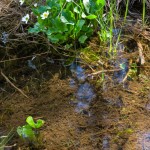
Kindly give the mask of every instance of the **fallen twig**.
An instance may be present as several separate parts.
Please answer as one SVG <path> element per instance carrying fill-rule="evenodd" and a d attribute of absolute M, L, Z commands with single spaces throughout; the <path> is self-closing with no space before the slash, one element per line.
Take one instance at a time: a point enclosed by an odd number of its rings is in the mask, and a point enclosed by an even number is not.
<path fill-rule="evenodd" d="M 24 92 L 13 84 L 8 78 L 2 71 L 1 69 L 1 74 L 10 85 L 12 86 L 24 96 L 27 98 L 29 98 Z"/>
<path fill-rule="evenodd" d="M 139 53 L 139 61 L 140 65 L 144 65 L 145 61 L 145 60 L 142 50 L 143 52 L 143 48 L 141 43 L 139 42 L 137 42 Z"/>
<path fill-rule="evenodd" d="M 89 74 L 88 76 L 96 75 L 99 74 L 107 72 L 111 72 L 120 71 L 123 69 L 115 69 L 111 70 L 103 70 Z"/>

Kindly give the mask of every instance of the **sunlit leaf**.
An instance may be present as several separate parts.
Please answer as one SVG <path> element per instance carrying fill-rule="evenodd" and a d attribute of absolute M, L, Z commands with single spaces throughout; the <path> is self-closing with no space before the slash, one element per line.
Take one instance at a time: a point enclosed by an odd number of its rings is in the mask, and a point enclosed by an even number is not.
<path fill-rule="evenodd" d="M 20 137 L 30 139 L 28 140 L 34 141 L 36 138 L 35 133 L 32 129 L 32 127 L 28 125 L 25 125 L 21 127 L 19 126 L 17 129 L 17 133 L 18 133 Z"/>
<path fill-rule="evenodd" d="M 26 120 L 26 121 L 32 128 L 36 128 L 36 126 L 32 116 L 28 116 Z"/>
<path fill-rule="evenodd" d="M 83 4 L 87 12 L 88 13 L 89 13 L 90 7 L 90 0 L 83 0 Z"/>
<path fill-rule="evenodd" d="M 79 15 L 80 11 L 78 7 L 76 7 L 72 10 L 74 10 L 74 12 L 78 13 Z"/>
<path fill-rule="evenodd" d="M 76 34 L 78 34 L 80 30 L 81 30 L 85 22 L 85 20 L 78 20 L 78 21 L 75 27 L 75 30 L 74 30 Z"/>
<path fill-rule="evenodd" d="M 41 128 L 39 127 L 43 126 L 44 122 L 44 120 L 38 119 L 36 124 L 36 128 Z"/>
<path fill-rule="evenodd" d="M 75 24 L 74 20 L 75 21 L 73 17 L 74 17 L 74 14 L 70 11 L 66 10 L 65 9 L 62 13 L 60 18 L 63 23 L 73 25 Z"/>
<path fill-rule="evenodd" d="M 87 16 L 86 17 L 86 18 L 92 20 L 92 19 L 96 19 L 98 17 L 95 15 L 91 14 Z"/>
<path fill-rule="evenodd" d="M 86 35 L 82 35 L 81 37 L 80 35 L 79 42 L 83 44 L 84 42 L 85 44 L 85 41 L 88 37 Z"/>
<path fill-rule="evenodd" d="M 105 6 L 105 2 L 106 4 L 105 0 L 97 0 L 96 2 L 98 5 L 102 4 L 100 5 Z"/>

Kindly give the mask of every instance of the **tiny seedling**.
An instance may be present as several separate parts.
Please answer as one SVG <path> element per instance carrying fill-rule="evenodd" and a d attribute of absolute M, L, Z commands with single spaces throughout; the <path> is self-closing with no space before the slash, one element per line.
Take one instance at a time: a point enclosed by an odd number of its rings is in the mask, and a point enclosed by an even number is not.
<path fill-rule="evenodd" d="M 28 116 L 26 120 L 26 123 L 28 123 L 21 127 L 20 125 L 17 129 L 17 132 L 22 139 L 26 141 L 30 144 L 36 147 L 39 145 L 39 134 L 38 129 L 43 126 L 44 122 L 43 120 L 39 119 L 38 119 L 36 123 L 34 121 L 32 116 Z"/>

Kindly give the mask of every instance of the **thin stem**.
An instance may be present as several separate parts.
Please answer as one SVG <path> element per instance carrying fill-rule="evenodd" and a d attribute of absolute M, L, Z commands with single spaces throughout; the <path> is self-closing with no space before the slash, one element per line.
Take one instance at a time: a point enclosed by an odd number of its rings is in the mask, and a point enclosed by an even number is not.
<path fill-rule="evenodd" d="M 58 15 L 59 17 L 60 15 L 62 12 L 62 11 L 65 7 L 67 2 L 65 2 L 61 10 Z"/>
<path fill-rule="evenodd" d="M 129 0 L 127 0 L 125 13 L 124 19 L 124 23 L 122 24 L 125 24 L 128 11 L 129 4 Z"/>
<path fill-rule="evenodd" d="M 146 11 L 145 7 L 147 7 L 145 5 L 146 1 L 144 0 L 143 1 L 143 11 L 142 15 L 143 27 L 145 24 L 145 11 L 146 13 L 145 9 Z"/>

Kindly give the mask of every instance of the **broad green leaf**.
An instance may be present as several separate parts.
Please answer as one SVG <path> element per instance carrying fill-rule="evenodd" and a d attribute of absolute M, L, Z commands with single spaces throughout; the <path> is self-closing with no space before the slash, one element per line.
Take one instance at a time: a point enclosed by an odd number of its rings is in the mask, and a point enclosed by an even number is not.
<path fill-rule="evenodd" d="M 32 13 L 33 11 L 34 15 L 38 16 L 39 14 L 38 8 L 32 8 Z"/>
<path fill-rule="evenodd" d="M 59 0 L 47 0 L 47 5 L 51 8 L 55 8 L 60 9 L 60 8 L 62 4 L 63 3 Z"/>
<path fill-rule="evenodd" d="M 32 116 L 29 116 L 26 120 L 27 123 L 33 128 L 40 128 L 44 123 L 44 121 L 40 119 L 38 119 L 36 123 L 34 121 Z"/>
<path fill-rule="evenodd" d="M 54 22 L 54 26 L 58 33 L 60 33 L 68 31 L 67 25 L 63 23 L 60 19 L 61 18 L 55 18 Z"/>
<path fill-rule="evenodd" d="M 48 6 L 40 6 L 40 8 L 39 6 L 37 10 L 40 14 L 45 12 L 49 9 L 51 8 Z"/>
<path fill-rule="evenodd" d="M 36 128 L 36 126 L 32 116 L 28 116 L 26 120 L 26 121 L 32 128 Z"/>
<path fill-rule="evenodd" d="M 98 17 L 95 15 L 91 14 L 87 16 L 86 17 L 86 18 L 92 20 L 92 19 L 96 19 Z"/>
<path fill-rule="evenodd" d="M 43 126 L 44 122 L 44 120 L 38 119 L 36 124 L 36 128 L 41 128 L 39 127 Z"/>
<path fill-rule="evenodd" d="M 55 35 L 54 36 L 59 39 L 60 43 L 64 43 L 67 39 L 65 34 L 61 34 L 59 33 Z"/>
<path fill-rule="evenodd" d="M 82 18 L 86 18 L 86 16 L 84 12 L 82 12 L 81 16 Z"/>
<path fill-rule="evenodd" d="M 49 37 L 48 35 L 48 39 L 53 43 L 58 43 L 59 42 L 59 38 L 55 37 L 54 35 L 50 35 Z"/>
<path fill-rule="evenodd" d="M 60 33 L 56 34 L 53 34 L 49 36 L 48 37 L 49 40 L 53 43 L 59 43 L 57 42 L 64 43 L 62 42 L 66 41 L 66 36 L 62 34 L 58 34 Z"/>
<path fill-rule="evenodd" d="M 91 36 L 93 32 L 93 28 L 83 25 L 85 26 L 82 28 L 82 30 L 85 34 L 86 32 L 86 34 L 89 38 Z"/>
<path fill-rule="evenodd" d="M 37 24 L 36 22 L 33 28 L 29 28 L 28 31 L 30 33 L 39 33 L 40 31 L 40 25 L 37 21 Z"/>
<path fill-rule="evenodd" d="M 83 35 L 78 38 L 80 39 L 78 39 L 81 44 L 85 43 L 85 41 L 88 37 L 85 35 Z"/>
<path fill-rule="evenodd" d="M 105 0 L 97 0 L 96 2 L 98 5 L 102 4 L 100 5 L 105 6 L 106 3 Z"/>
<path fill-rule="evenodd" d="M 33 28 L 30 27 L 28 30 L 29 33 L 38 33 L 42 31 L 43 32 L 47 31 L 46 30 L 44 26 L 40 24 L 39 23 L 38 21 L 37 24 L 36 22 Z"/>
<path fill-rule="evenodd" d="M 67 50 L 71 48 L 73 45 L 71 44 L 66 44 L 65 46 L 65 50 L 66 48 Z"/>
<path fill-rule="evenodd" d="M 85 20 L 78 20 L 76 25 L 75 28 L 74 32 L 75 30 L 75 34 L 78 34 L 82 28 L 85 23 Z"/>
<path fill-rule="evenodd" d="M 35 133 L 32 129 L 32 127 L 28 125 L 25 125 L 21 127 L 20 126 L 17 128 L 17 132 L 19 135 L 20 136 L 23 138 L 26 138 L 32 141 L 35 141 L 36 139 Z"/>
<path fill-rule="evenodd" d="M 103 9 L 105 5 L 105 0 L 96 0 L 96 2 L 92 1 L 91 2 L 90 13 L 102 16 L 103 12 Z"/>
<path fill-rule="evenodd" d="M 87 12 L 88 13 L 89 13 L 90 7 L 90 0 L 83 0 L 83 4 Z"/>
<path fill-rule="evenodd" d="M 60 18 L 63 23 L 73 25 L 75 24 L 74 14 L 72 12 L 68 10 L 64 10 L 62 13 Z"/>
<path fill-rule="evenodd" d="M 80 12 L 79 7 L 76 7 L 73 9 L 74 11 L 75 12 L 79 14 L 80 14 Z"/>
<path fill-rule="evenodd" d="M 37 28 L 31 28 L 31 26 L 28 30 L 29 33 L 39 33 L 41 31 Z"/>
<path fill-rule="evenodd" d="M 52 35 L 52 34 L 57 32 L 57 29 L 53 27 L 52 27 L 48 29 L 46 33 L 48 36 Z"/>

